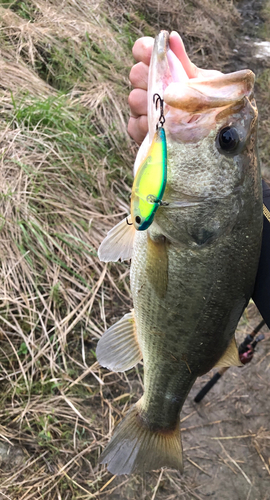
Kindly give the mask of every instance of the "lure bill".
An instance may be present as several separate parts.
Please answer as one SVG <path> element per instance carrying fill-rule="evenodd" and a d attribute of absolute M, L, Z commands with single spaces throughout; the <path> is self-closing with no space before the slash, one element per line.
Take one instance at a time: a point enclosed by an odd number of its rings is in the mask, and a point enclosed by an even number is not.
<path fill-rule="evenodd" d="M 131 216 L 135 229 L 142 231 L 146 230 L 150 226 L 153 221 L 155 213 L 160 205 L 165 190 L 167 179 L 167 155 L 166 136 L 163 126 L 157 128 L 151 145 L 147 155 L 138 169 L 133 184 L 131 196 Z"/>

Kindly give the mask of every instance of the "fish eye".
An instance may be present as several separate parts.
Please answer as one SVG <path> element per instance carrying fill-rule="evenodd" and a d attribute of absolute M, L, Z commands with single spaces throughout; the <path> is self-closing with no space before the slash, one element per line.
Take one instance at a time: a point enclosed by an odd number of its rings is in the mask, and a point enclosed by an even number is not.
<path fill-rule="evenodd" d="M 141 217 L 140 216 L 136 216 L 135 218 L 135 222 L 138 224 L 142 223 L 141 222 Z"/>
<path fill-rule="evenodd" d="M 233 127 L 228 126 L 224 128 L 219 132 L 218 140 L 220 148 L 224 151 L 229 153 L 235 151 L 240 141 L 239 135 L 237 130 Z"/>

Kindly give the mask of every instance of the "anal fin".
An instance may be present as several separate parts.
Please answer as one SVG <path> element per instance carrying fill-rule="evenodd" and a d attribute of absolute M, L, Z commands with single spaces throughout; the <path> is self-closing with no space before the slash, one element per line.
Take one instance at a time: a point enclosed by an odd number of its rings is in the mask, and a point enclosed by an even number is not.
<path fill-rule="evenodd" d="M 147 246 L 146 271 L 147 278 L 154 289 L 158 297 L 163 298 L 165 297 L 167 291 L 168 279 L 168 243 L 166 238 L 162 235 L 156 239 L 152 239 L 148 233 Z"/>
<path fill-rule="evenodd" d="M 215 367 L 222 367 L 239 366 L 243 366 L 243 365 L 240 360 L 239 355 L 239 354 L 236 342 L 234 335 L 228 347 L 225 352 L 216 364 Z"/>
<path fill-rule="evenodd" d="M 98 256 L 101 261 L 106 262 L 115 262 L 120 259 L 122 260 L 127 260 L 131 259 L 132 255 L 133 247 L 133 243 L 136 231 L 133 224 L 130 223 L 130 216 L 120 222 L 110 230 L 98 249 Z"/>
<path fill-rule="evenodd" d="M 99 364 L 115 372 L 122 372 L 132 368 L 134 366 L 142 359 L 142 355 L 137 337 L 134 314 L 132 310 L 131 312 L 125 315 L 116 323 L 107 330 L 105 332 L 99 341 L 97 345 L 96 353 Z"/>

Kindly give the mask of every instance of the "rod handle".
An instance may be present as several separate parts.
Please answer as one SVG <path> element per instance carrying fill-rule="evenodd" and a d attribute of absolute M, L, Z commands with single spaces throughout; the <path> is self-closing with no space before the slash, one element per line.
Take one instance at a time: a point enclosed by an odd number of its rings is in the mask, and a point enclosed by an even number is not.
<path fill-rule="evenodd" d="M 210 390 L 216 383 L 221 377 L 221 375 L 218 371 L 210 380 L 199 392 L 194 399 L 195 403 L 199 403 Z"/>

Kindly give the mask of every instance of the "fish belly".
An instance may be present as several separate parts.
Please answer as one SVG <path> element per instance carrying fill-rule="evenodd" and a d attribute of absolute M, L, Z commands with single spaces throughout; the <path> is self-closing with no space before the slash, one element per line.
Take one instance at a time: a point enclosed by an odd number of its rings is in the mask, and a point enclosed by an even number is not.
<path fill-rule="evenodd" d="M 239 319 L 250 297 L 255 276 L 259 252 L 260 236 L 256 237 L 256 230 L 252 229 L 249 221 L 236 224 L 230 232 L 205 245 L 185 245 L 173 243 L 162 236 L 151 239 L 150 232 L 136 235 L 134 251 L 131 268 L 131 284 L 137 332 L 143 356 L 145 374 L 144 379 L 145 391 L 142 403 L 142 417 L 149 427 L 155 429 L 170 429 L 175 427 L 180 410 L 189 391 L 196 378 L 210 370 L 217 362 L 226 350 L 233 336 Z M 250 239 L 250 245 L 247 252 L 247 235 Z"/>

